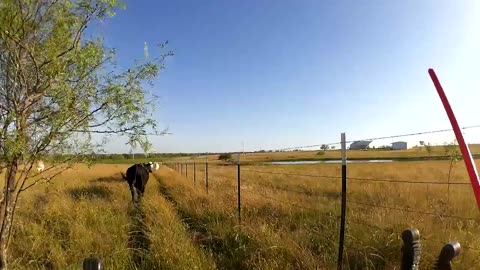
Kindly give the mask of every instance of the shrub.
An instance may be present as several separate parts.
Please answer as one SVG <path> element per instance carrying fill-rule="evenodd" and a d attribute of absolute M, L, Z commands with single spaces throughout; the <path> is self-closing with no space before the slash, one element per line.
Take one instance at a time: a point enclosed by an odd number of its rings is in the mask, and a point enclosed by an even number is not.
<path fill-rule="evenodd" d="M 218 159 L 221 160 L 227 161 L 227 160 L 231 159 L 231 154 L 229 153 L 223 153 L 219 155 Z"/>

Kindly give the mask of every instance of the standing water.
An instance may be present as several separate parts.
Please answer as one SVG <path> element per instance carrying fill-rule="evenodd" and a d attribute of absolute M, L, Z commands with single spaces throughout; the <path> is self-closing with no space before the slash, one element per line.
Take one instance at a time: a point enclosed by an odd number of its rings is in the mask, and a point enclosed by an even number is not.
<path fill-rule="evenodd" d="M 342 160 L 307 160 L 298 160 L 294 161 L 278 161 L 266 162 L 266 164 L 277 165 L 294 165 L 315 164 L 341 164 Z M 392 160 L 348 160 L 347 158 L 347 163 L 389 163 L 394 161 Z"/>

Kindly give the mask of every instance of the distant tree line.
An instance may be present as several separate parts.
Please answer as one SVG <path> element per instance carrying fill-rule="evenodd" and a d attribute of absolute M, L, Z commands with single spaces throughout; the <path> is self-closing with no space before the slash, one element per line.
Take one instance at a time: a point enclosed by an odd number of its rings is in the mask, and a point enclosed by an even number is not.
<path fill-rule="evenodd" d="M 186 153 L 152 153 L 148 154 L 140 153 L 135 153 L 133 156 L 132 153 L 120 153 L 106 154 L 102 154 L 92 153 L 94 154 L 76 155 L 69 155 L 65 154 L 61 155 L 52 155 L 46 156 L 42 159 L 47 160 L 57 161 L 55 160 L 62 160 L 68 158 L 75 160 L 88 160 L 92 161 L 103 160 L 113 160 L 136 159 L 146 159 L 144 158 L 159 159 L 170 158 L 190 156 L 194 154 Z"/>

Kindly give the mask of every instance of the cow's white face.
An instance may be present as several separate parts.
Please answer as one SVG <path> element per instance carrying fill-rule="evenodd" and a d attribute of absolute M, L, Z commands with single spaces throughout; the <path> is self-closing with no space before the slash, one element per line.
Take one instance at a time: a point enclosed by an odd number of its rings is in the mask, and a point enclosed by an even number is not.
<path fill-rule="evenodd" d="M 149 166 L 151 171 L 155 171 L 159 169 L 160 165 L 156 162 L 149 162 Z"/>
<path fill-rule="evenodd" d="M 44 170 L 45 166 L 43 162 L 44 161 L 39 161 L 37 164 L 37 172 L 42 172 Z"/>

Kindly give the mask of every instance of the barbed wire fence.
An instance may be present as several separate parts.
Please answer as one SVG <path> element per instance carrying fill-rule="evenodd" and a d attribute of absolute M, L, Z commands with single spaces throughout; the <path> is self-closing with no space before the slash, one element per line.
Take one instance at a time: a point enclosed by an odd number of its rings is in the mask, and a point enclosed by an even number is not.
<path fill-rule="evenodd" d="M 334 173 L 303 173 L 289 171 L 283 167 L 258 165 L 263 162 L 241 164 L 240 153 L 232 166 L 220 166 L 208 160 L 208 156 L 187 161 L 166 163 L 166 165 L 178 172 L 192 183 L 195 188 L 202 186 L 207 194 L 214 178 L 227 180 L 231 187 L 236 187 L 237 216 L 239 225 L 244 223 L 248 209 L 259 208 L 254 202 L 256 198 L 303 211 L 322 212 L 328 216 L 329 221 L 317 225 L 327 230 L 336 229 L 325 240 L 331 244 L 333 250 L 338 249 L 338 257 L 337 264 L 339 269 L 352 262 L 343 260 L 345 254 L 365 252 L 367 247 L 356 235 L 367 228 L 376 232 L 385 232 L 385 237 L 380 240 L 386 240 L 390 237 L 403 238 L 405 246 L 407 242 L 400 233 L 400 227 L 411 226 L 420 226 L 426 234 L 417 240 L 426 242 L 434 250 L 440 245 L 452 247 L 456 253 L 450 259 L 458 255 L 459 246 L 448 242 L 453 238 L 458 239 L 457 234 L 463 239 L 462 250 L 480 256 L 480 246 L 469 244 L 472 236 L 469 230 L 480 225 L 480 217 L 476 209 L 449 200 L 454 189 L 458 195 L 474 198 L 469 193 L 471 183 L 465 180 L 459 181 L 451 181 L 452 162 L 458 158 L 456 153 L 449 153 L 445 150 L 443 154 L 414 156 L 420 160 L 442 157 L 450 161 L 447 181 L 443 181 L 437 177 L 417 179 L 401 177 L 384 177 L 376 175 L 363 176 L 361 172 L 350 176 L 348 168 L 362 168 L 362 163 L 349 165 L 348 159 L 344 157 L 342 170 Z M 263 175 L 296 179 L 305 179 L 334 185 L 326 189 L 316 187 L 311 189 L 299 188 L 298 184 L 276 185 L 269 182 L 256 181 L 251 179 L 260 179 Z M 344 140 L 343 152 L 347 152 L 344 144 L 359 141 L 372 141 L 402 138 L 448 132 L 452 129 L 437 130 L 370 138 L 359 140 Z M 285 152 L 341 146 L 342 142 L 308 145 L 271 149 L 270 152 Z M 279 193 L 297 195 L 302 201 L 293 201 L 291 195 L 279 196 Z M 222 167 L 232 168 L 229 172 L 212 171 Z M 428 231 L 442 232 L 443 239 L 437 237 Z M 480 128 L 480 124 L 461 128 L 465 130 Z M 321 203 L 328 203 L 333 209 L 317 203 L 320 197 L 324 199 Z M 461 263 L 478 263 L 478 259 L 472 262 L 460 259 Z M 449 149 L 455 152 L 457 147 L 454 143 Z M 464 209 L 472 209 L 467 211 L 470 215 L 462 215 Z M 408 164 L 405 164 L 402 169 L 408 170 Z M 462 209 L 453 209 L 461 205 Z M 247 206 L 247 212 L 242 211 Z"/>

